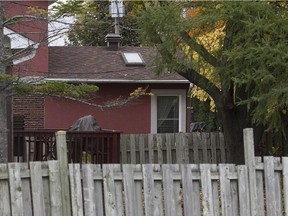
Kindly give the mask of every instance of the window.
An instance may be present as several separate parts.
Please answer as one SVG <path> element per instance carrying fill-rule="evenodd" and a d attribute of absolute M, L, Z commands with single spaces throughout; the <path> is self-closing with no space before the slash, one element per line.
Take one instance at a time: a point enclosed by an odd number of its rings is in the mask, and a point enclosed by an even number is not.
<path fill-rule="evenodd" d="M 123 60 L 124 60 L 126 65 L 145 65 L 144 61 L 142 57 L 139 53 L 133 52 L 130 53 L 126 52 L 122 52 L 121 55 L 122 53 Z"/>
<path fill-rule="evenodd" d="M 157 133 L 161 133 L 178 132 L 179 130 L 179 97 L 177 96 L 157 96 Z"/>
<path fill-rule="evenodd" d="M 151 90 L 154 94 L 151 99 L 151 133 L 167 133 L 186 132 L 186 90 Z"/>

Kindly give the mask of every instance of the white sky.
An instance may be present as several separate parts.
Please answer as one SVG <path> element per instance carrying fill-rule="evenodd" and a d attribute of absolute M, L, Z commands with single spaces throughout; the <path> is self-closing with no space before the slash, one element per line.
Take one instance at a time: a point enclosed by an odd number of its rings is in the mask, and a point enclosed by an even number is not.
<path fill-rule="evenodd" d="M 59 22 L 53 22 L 49 24 L 48 29 L 50 33 L 50 36 L 54 34 L 55 36 L 51 38 L 50 39 L 49 46 L 61 46 L 65 45 L 65 40 L 67 39 L 67 35 L 66 33 L 69 27 L 69 24 L 73 23 L 73 17 L 65 17 L 60 19 L 59 18 Z M 48 7 L 50 8 L 57 3 L 53 3 L 53 4 Z M 65 2 L 67 0 L 57 0 L 59 1 L 63 1 Z"/>
<path fill-rule="evenodd" d="M 49 46 L 61 46 L 65 45 L 65 39 L 67 39 L 67 35 L 66 33 L 69 27 L 69 23 L 73 23 L 73 18 L 71 17 L 67 17 L 60 19 L 59 22 L 54 22 L 50 23 L 48 29 L 49 27 L 50 36 L 54 34 L 56 35 L 52 38 L 50 38 Z"/>

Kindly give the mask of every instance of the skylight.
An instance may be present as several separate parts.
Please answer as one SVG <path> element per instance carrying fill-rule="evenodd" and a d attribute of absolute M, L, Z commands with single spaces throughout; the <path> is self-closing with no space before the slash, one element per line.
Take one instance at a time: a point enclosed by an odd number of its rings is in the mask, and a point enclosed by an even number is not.
<path fill-rule="evenodd" d="M 124 59 L 126 65 L 145 65 L 145 63 L 142 57 L 139 53 L 135 52 L 122 52 L 121 55 L 122 53 L 123 61 Z"/>

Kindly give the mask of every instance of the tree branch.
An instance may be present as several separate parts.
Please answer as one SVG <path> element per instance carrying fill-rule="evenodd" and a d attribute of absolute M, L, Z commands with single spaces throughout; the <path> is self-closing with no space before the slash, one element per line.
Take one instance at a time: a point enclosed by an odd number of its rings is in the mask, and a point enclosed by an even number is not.
<path fill-rule="evenodd" d="M 192 68 L 188 68 L 190 69 L 181 69 L 178 71 L 174 71 L 188 80 L 192 83 L 203 89 L 212 97 L 215 102 L 219 101 L 219 98 L 221 98 L 222 94 L 220 90 L 215 85 L 215 84 Z M 170 63 L 173 59 L 173 55 L 166 49 L 164 50 L 158 50 L 166 63 Z M 156 44 L 160 44 L 163 42 L 162 41 L 159 35 L 155 32 L 154 31 L 153 42 Z M 184 67 L 180 67 L 178 68 L 182 68 Z"/>
<path fill-rule="evenodd" d="M 146 93 L 148 86 L 144 87 L 146 88 L 140 88 L 142 89 L 138 91 L 134 91 L 137 93 L 131 93 L 130 96 L 125 98 L 121 97 L 115 98 L 114 100 L 106 101 L 106 102 L 102 104 L 98 104 L 94 102 L 90 102 L 87 100 L 79 98 L 76 98 L 68 96 L 54 94 L 35 92 L 31 93 L 31 95 L 45 96 L 49 96 L 58 98 L 67 99 L 84 104 L 91 106 L 96 107 L 102 110 L 104 109 L 121 107 L 127 105 L 131 103 L 137 99 L 141 96 L 150 94 Z"/>
<path fill-rule="evenodd" d="M 15 16 L 14 16 L 4 21 L 2 25 L 3 27 L 9 25 L 14 24 L 19 22 L 20 19 L 22 23 L 23 22 L 29 22 L 36 21 L 34 20 L 40 21 L 40 20 L 44 22 L 44 21 L 47 22 L 48 20 L 47 18 L 38 16 L 24 15 L 17 15 Z M 27 20 L 22 20 L 25 19 Z"/>
<path fill-rule="evenodd" d="M 216 87 L 214 83 L 213 83 L 208 79 L 200 74 L 198 72 L 191 68 L 188 69 L 184 71 L 178 71 L 177 73 L 182 76 L 188 80 L 192 83 L 201 88 L 201 89 L 205 89 L 205 90 L 213 99 L 216 103 L 222 95 L 222 92 Z"/>
<path fill-rule="evenodd" d="M 181 34 L 182 38 L 185 42 L 188 45 L 201 56 L 210 64 L 215 67 L 220 66 L 221 64 L 212 54 L 207 51 L 203 45 L 201 45 L 194 40 L 196 39 L 191 38 L 187 32 L 182 32 Z"/>

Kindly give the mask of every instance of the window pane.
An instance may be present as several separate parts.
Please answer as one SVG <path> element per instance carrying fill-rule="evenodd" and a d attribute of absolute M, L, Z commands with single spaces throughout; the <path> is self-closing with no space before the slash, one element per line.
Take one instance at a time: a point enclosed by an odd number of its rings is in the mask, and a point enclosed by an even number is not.
<path fill-rule="evenodd" d="M 178 132 L 179 130 L 179 97 L 177 96 L 158 96 L 157 99 L 157 133 L 169 133 Z"/>
<path fill-rule="evenodd" d="M 176 120 L 167 120 L 161 121 L 161 126 L 157 128 L 157 133 L 174 133 L 179 132 L 179 123 L 178 119 Z M 159 126 L 159 121 L 157 121 L 157 122 Z"/>

